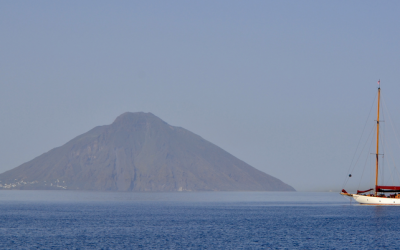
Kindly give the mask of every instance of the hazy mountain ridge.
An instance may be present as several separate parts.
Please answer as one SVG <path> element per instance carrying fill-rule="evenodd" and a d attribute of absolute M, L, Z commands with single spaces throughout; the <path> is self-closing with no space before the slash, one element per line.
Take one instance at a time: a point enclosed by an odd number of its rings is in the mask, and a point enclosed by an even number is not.
<path fill-rule="evenodd" d="M 85 190 L 120 191 L 295 191 L 292 187 L 275 178 L 256 169 L 195 134 L 183 128 L 171 126 L 152 114 L 139 112 L 140 113 L 125 113 L 119 116 L 111 125 L 99 126 L 73 139 L 62 146 L 53 149 L 19 166 L 0 175 L 0 188 L 21 189 L 62 189 Z"/>

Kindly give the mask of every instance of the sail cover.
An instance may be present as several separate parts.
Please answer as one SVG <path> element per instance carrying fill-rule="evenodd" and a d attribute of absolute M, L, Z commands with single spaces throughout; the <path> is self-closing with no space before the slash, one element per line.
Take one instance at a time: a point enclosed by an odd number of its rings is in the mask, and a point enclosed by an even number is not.
<path fill-rule="evenodd" d="M 400 192 L 400 186 L 376 186 L 377 193 L 378 192 Z"/>
<path fill-rule="evenodd" d="M 374 189 L 372 188 L 370 189 L 362 191 L 358 190 L 357 189 L 357 194 L 369 192 L 370 191 Z"/>

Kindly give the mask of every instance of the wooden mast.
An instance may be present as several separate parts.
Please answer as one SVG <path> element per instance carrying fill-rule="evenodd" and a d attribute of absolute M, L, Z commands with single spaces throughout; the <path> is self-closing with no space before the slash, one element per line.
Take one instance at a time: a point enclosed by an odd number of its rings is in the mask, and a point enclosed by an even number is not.
<path fill-rule="evenodd" d="M 376 171 L 375 188 L 375 196 L 377 196 L 377 192 L 378 192 L 377 188 L 378 184 L 378 164 L 379 146 L 379 119 L 380 101 L 380 85 L 378 88 L 378 94 L 377 111 L 377 131 L 376 148 Z M 380 79 L 378 82 L 379 86 L 380 84 Z"/>

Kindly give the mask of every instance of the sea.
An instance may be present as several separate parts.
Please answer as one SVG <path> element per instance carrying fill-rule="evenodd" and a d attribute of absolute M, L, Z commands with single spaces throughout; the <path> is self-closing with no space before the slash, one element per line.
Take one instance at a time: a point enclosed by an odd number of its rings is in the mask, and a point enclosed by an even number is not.
<path fill-rule="evenodd" d="M 1 191 L 0 192 L 0 249 L 400 249 L 400 206 L 371 206 L 359 205 L 336 193 L 282 192 L 196 192 L 148 193 L 80 192 L 76 191 Z"/>

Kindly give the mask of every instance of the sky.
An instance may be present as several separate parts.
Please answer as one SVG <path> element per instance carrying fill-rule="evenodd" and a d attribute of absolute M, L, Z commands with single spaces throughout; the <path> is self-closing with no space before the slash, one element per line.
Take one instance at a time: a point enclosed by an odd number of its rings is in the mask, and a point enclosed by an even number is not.
<path fill-rule="evenodd" d="M 117 116 L 125 112 L 151 112 L 171 125 L 185 128 L 199 135 L 256 168 L 282 180 L 300 191 L 341 191 L 377 91 L 377 81 L 381 79 L 382 95 L 390 111 L 394 126 L 400 128 L 400 31 L 400 3 L 395 1 L 205 1 L 0 1 L 0 173 L 9 170 L 63 144 L 98 125 L 111 124 Z"/>

